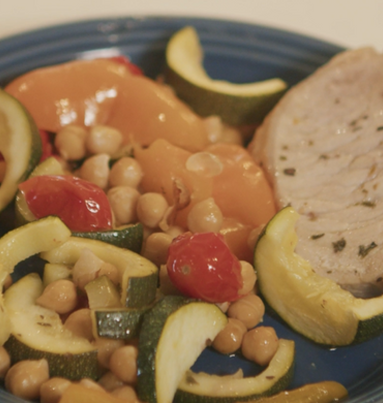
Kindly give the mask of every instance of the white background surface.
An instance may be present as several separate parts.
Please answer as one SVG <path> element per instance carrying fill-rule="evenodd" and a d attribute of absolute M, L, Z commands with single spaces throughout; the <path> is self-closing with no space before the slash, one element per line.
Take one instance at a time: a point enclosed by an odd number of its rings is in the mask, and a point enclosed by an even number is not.
<path fill-rule="evenodd" d="M 200 16 L 213 18 L 228 19 L 265 25 L 295 31 L 350 48 L 369 45 L 376 47 L 379 51 L 383 51 L 383 0 L 3 0 L 0 0 L 0 38 L 29 30 L 52 25 L 88 19 L 121 16 L 157 15 L 180 16 Z"/>

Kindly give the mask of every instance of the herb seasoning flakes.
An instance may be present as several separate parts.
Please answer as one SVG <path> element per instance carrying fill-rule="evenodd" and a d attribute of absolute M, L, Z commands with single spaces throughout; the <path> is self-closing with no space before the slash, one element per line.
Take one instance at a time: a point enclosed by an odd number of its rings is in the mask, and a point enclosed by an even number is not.
<path fill-rule="evenodd" d="M 358 256 L 361 256 L 359 257 L 364 258 L 370 251 L 376 247 L 377 247 L 377 244 L 375 242 L 371 242 L 370 244 L 366 246 L 362 245 L 359 245 L 359 249 Z"/>
<path fill-rule="evenodd" d="M 346 242 L 344 238 L 341 239 L 337 241 L 332 243 L 334 252 L 336 253 L 340 252 L 345 248 L 346 244 Z"/>

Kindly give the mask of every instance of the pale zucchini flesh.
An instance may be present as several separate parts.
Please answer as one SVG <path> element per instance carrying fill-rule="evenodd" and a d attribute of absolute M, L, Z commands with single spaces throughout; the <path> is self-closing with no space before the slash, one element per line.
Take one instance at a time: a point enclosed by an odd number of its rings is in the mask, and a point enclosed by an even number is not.
<path fill-rule="evenodd" d="M 275 395 L 257 400 L 258 403 L 331 403 L 337 402 L 347 397 L 348 393 L 346 388 L 340 383 L 332 381 L 319 381 L 321 382 L 307 384 L 303 386 L 290 390 L 281 392 Z"/>
<path fill-rule="evenodd" d="M 19 183 L 26 179 L 32 170 L 39 162 L 42 152 L 42 146 L 39 132 L 33 120 L 30 115 L 21 103 L 5 91 L 0 89 L 0 151 L 6 163 L 6 169 L 4 177 L 0 187 L 0 211 L 4 209 L 15 197 Z"/>
<path fill-rule="evenodd" d="M 205 373 L 195 373 L 190 370 L 186 372 L 179 385 L 174 399 L 178 403 L 229 403 L 259 399 L 260 397 L 269 396 L 286 389 L 292 380 L 295 358 L 295 346 L 294 342 L 290 340 L 280 339 L 278 348 L 274 356 L 268 366 L 258 375 L 251 377 L 236 376 L 230 375 L 224 376 L 212 375 Z"/>
<path fill-rule="evenodd" d="M 56 312 L 35 304 L 36 299 L 43 293 L 43 282 L 37 274 L 32 273 L 23 277 L 11 286 L 5 293 L 4 302 L 11 321 L 12 329 L 12 335 L 4 345 L 11 357 L 12 363 L 27 359 L 38 359 L 45 358 L 48 362 L 51 376 L 62 376 L 71 379 L 79 379 L 83 377 L 98 378 L 97 350 L 87 339 L 75 336 L 63 325 L 60 317 Z"/>
<path fill-rule="evenodd" d="M 0 346 L 6 341 L 10 334 L 10 321 L 3 303 L 2 286 L 7 275 L 12 273 L 16 264 L 26 259 L 43 251 L 47 251 L 60 245 L 69 239 L 71 232 L 59 218 L 55 217 L 46 217 L 46 218 L 30 223 L 22 227 L 13 230 L 4 235 L 0 240 L 0 334 Z"/>
<path fill-rule="evenodd" d="M 227 323 L 227 316 L 215 305 L 195 300 L 191 300 L 181 296 L 166 296 L 157 303 L 144 317 L 139 338 L 138 373 L 138 382 L 137 386 L 139 398 L 150 403 L 172 403 L 177 387 L 183 375 L 193 364 L 203 350 Z"/>

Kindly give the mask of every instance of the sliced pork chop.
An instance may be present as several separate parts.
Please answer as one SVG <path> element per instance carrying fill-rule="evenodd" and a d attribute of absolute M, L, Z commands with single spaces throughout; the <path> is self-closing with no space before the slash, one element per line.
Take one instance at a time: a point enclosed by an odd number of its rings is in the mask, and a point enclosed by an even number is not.
<path fill-rule="evenodd" d="M 265 120 L 263 125 L 258 129 L 250 146 L 253 156 L 264 168 L 274 189 L 278 207 L 293 206 L 301 215 L 297 225 L 298 243 L 296 251 L 311 263 L 316 272 L 334 280 L 357 295 L 367 295 L 365 291 L 383 291 L 383 56 L 369 47 L 345 52 L 336 56 L 327 64 L 287 93 Z"/>

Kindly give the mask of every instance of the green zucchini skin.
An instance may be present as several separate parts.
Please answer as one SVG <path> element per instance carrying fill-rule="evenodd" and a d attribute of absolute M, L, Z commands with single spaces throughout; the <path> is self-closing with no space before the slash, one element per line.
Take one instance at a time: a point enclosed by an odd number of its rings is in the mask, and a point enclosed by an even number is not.
<path fill-rule="evenodd" d="M 381 314 L 362 321 L 359 321 L 357 331 L 354 339 L 351 345 L 359 344 L 365 341 L 367 341 L 382 334 L 383 324 L 383 314 Z"/>
<path fill-rule="evenodd" d="M 138 376 L 137 389 L 140 400 L 152 403 L 156 403 L 156 399 L 152 398 L 156 396 L 155 383 L 155 361 L 157 346 L 159 342 L 165 322 L 172 313 L 190 301 L 182 296 L 168 296 L 161 300 L 144 316 L 140 333 L 138 350 L 139 352 L 137 360 Z"/>
<path fill-rule="evenodd" d="M 103 337 L 116 339 L 129 340 L 135 339 L 139 336 L 144 314 L 152 308 L 152 304 L 141 308 L 104 309 L 93 310 L 91 315 L 95 331 L 98 337 Z"/>
<path fill-rule="evenodd" d="M 204 53 L 196 30 L 191 25 L 181 29 L 172 35 L 166 49 L 166 63 L 164 74 L 164 79 L 174 90 L 179 98 L 185 102 L 200 116 L 210 116 L 215 115 L 220 116 L 223 121 L 230 125 L 238 126 L 259 124 L 286 91 L 287 83 L 280 79 L 266 80 L 244 84 L 236 84 L 221 80 L 215 80 L 209 77 L 203 65 Z"/>
<path fill-rule="evenodd" d="M 4 345 L 10 356 L 12 365 L 20 361 L 29 359 L 32 360 L 47 359 L 49 366 L 49 372 L 51 377 L 64 377 L 73 380 L 79 380 L 85 377 L 96 380 L 100 377 L 101 373 L 99 369 L 97 358 L 97 350 L 90 351 L 79 354 L 59 354 L 38 350 L 30 347 L 20 341 L 13 335 L 11 335 Z"/>
<path fill-rule="evenodd" d="M 267 114 L 276 104 L 287 90 L 282 90 L 273 94 L 269 94 L 263 97 L 241 97 L 210 91 L 191 83 L 171 69 L 168 65 L 164 73 L 165 81 L 171 86 L 176 89 L 177 96 L 191 107 L 198 115 L 206 117 L 213 115 L 217 115 L 221 117 L 223 121 L 230 125 L 236 126 L 241 125 L 250 125 L 259 124 Z"/>
<path fill-rule="evenodd" d="M 180 380 L 184 374 L 193 364 L 204 349 L 227 324 L 227 317 L 216 305 L 200 300 L 178 295 L 167 295 L 158 301 L 153 308 L 144 315 L 139 338 L 137 366 L 138 370 L 137 389 L 139 400 L 151 403 L 168 403 L 172 401 Z"/>
<path fill-rule="evenodd" d="M 144 277 L 129 277 L 126 287 L 125 307 L 130 308 L 140 308 L 145 307 L 153 303 L 156 297 L 158 284 L 159 280 L 158 277 L 158 273 L 154 273 Z M 122 285 L 125 286 L 124 281 L 123 281 Z"/>
<path fill-rule="evenodd" d="M 140 223 L 136 223 L 122 228 L 102 231 L 88 232 L 73 232 L 72 235 L 76 237 L 86 238 L 99 240 L 122 248 L 128 249 L 137 253 L 140 253 L 142 247 L 143 239 L 143 225 Z"/>

